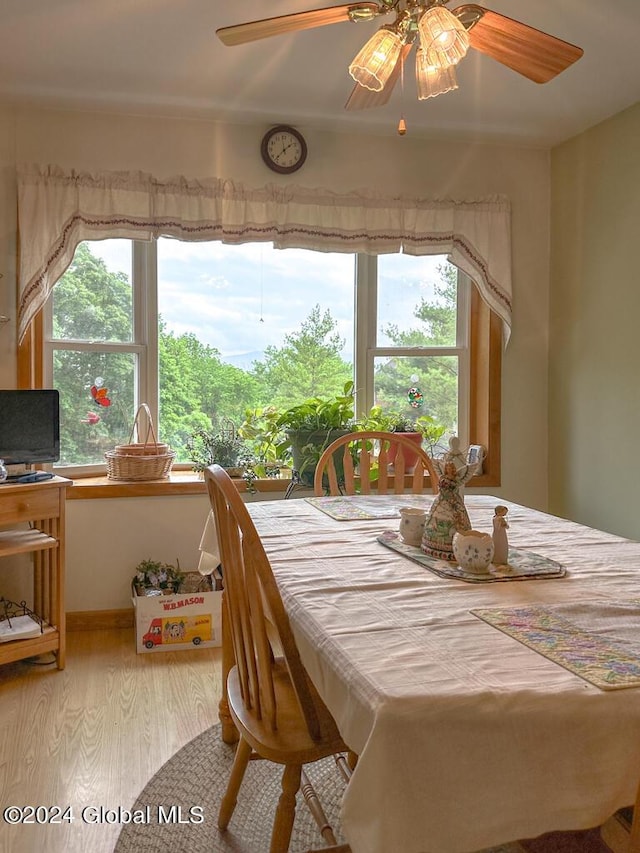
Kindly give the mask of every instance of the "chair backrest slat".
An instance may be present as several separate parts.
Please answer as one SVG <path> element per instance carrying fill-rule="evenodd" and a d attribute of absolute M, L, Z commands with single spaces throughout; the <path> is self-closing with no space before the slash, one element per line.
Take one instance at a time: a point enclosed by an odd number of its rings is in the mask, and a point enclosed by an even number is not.
<path fill-rule="evenodd" d="M 345 482 L 349 484 L 349 487 L 354 487 L 355 481 L 355 476 L 353 459 L 349 445 L 345 443 L 344 448 L 344 452 L 342 456 Z M 336 493 L 339 488 L 335 468 L 335 464 L 332 467 L 335 479 L 332 479 Z"/>
<path fill-rule="evenodd" d="M 420 494 L 428 488 L 424 477 L 429 476 L 428 487 L 435 494 L 438 490 L 438 478 L 431 459 L 423 448 L 404 435 L 379 431 L 359 431 L 340 437 L 325 449 L 318 462 L 314 480 L 314 491 L 316 495 L 328 494 L 335 495 L 343 494 L 350 495 L 371 493 L 374 480 L 376 493 L 387 494 L 390 487 L 391 448 L 395 450 L 393 461 L 393 493 L 400 494 L 405 491 L 405 475 L 411 475 L 410 488 L 412 493 Z M 339 476 L 336 466 L 336 457 L 342 461 L 343 475 Z M 412 457 L 418 457 L 412 470 L 406 461 Z M 355 455 L 358 462 L 358 475 L 356 476 L 353 461 Z M 342 448 L 343 453 L 335 453 Z M 373 454 L 377 447 L 377 457 Z"/>
<path fill-rule="evenodd" d="M 406 464 L 405 455 L 401 447 L 398 447 L 394 460 L 394 492 L 397 494 L 403 493 L 404 489 Z"/>
<path fill-rule="evenodd" d="M 390 444 L 383 439 L 379 439 L 378 442 L 379 447 L 378 458 L 378 471 L 377 475 L 378 483 L 378 492 L 383 493 L 387 493 L 388 489 L 388 473 L 390 461 L 389 458 L 389 452 Z"/>

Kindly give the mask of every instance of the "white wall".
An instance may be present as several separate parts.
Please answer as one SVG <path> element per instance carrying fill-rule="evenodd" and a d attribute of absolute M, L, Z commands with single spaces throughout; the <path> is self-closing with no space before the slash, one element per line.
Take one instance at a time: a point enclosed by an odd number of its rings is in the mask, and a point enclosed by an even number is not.
<path fill-rule="evenodd" d="M 308 160 L 294 179 L 299 185 L 325 188 L 339 192 L 365 188 L 384 193 L 472 199 L 496 193 L 507 195 L 512 205 L 514 314 L 513 333 L 503 361 L 502 456 L 502 488 L 490 490 L 498 495 L 544 509 L 547 504 L 547 359 L 549 292 L 549 155 L 545 150 L 415 138 L 410 135 L 366 136 L 325 132 L 300 126 L 308 141 Z M 260 140 L 267 126 L 223 124 L 199 120 L 9 108 L 2 115 L 7 119 L 5 152 L 7 172 L 2 186 L 12 187 L 12 163 L 49 163 L 82 170 L 143 170 L 163 179 L 179 173 L 192 178 L 216 176 L 238 180 L 250 186 L 288 182 L 268 171 L 260 159 Z M 112 559 L 92 553 L 95 586 L 91 592 L 80 580 L 85 564 L 79 564 L 91 550 L 91 538 L 106 510 L 110 523 L 122 517 L 118 535 L 137 538 L 127 525 L 132 501 L 97 501 L 69 504 L 69 524 L 68 597 L 70 610 L 123 607 Z M 193 548 L 192 508 L 186 499 L 149 499 L 164 504 L 153 512 L 160 528 L 173 530 L 175 538 L 166 552 L 150 554 L 147 539 L 137 558 L 150 557 L 170 561 Z M 15 234 L 14 205 L 7 190 L 0 199 L 0 216 L 9 238 L 0 242 L 0 270 L 8 270 L 7 283 L 16 288 L 8 256 L 13 252 Z M 0 382 L 10 385 L 16 378 L 6 366 L 0 366 Z M 130 565 L 118 569 L 122 581 L 130 576 Z"/>
<path fill-rule="evenodd" d="M 640 220 L 640 103 L 556 148 L 552 156 L 552 225 L 553 231 L 549 392 L 550 478 L 550 508 L 558 514 L 632 538 L 640 539 L 640 481 L 636 459 L 640 429 L 640 394 L 638 390 L 638 370 L 640 363 L 640 266 L 638 258 Z"/>
<path fill-rule="evenodd" d="M 136 565 L 147 558 L 176 564 L 177 559 L 183 572 L 197 570 L 199 554 L 198 547 L 209 509 L 208 498 L 203 496 L 187 496 L 68 501 L 67 506 L 67 583 L 66 606 L 68 612 L 126 608 L 132 606 L 130 584 Z"/>
<path fill-rule="evenodd" d="M 15 388 L 16 374 L 16 343 L 15 339 L 16 321 L 16 291 L 15 287 L 16 265 L 16 231 L 15 142 L 13 112 L 0 104 L 0 277 L 0 315 L 8 316 L 13 320 L 8 324 L 0 324 L 0 388 Z"/>

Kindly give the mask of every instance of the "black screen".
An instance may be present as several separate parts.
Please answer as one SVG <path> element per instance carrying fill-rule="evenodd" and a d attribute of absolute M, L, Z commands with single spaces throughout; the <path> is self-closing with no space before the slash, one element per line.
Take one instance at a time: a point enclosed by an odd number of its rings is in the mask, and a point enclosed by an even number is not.
<path fill-rule="evenodd" d="M 0 390 L 0 457 L 8 465 L 41 463 L 58 461 L 60 454 L 59 419 L 59 392 L 55 390 Z"/>

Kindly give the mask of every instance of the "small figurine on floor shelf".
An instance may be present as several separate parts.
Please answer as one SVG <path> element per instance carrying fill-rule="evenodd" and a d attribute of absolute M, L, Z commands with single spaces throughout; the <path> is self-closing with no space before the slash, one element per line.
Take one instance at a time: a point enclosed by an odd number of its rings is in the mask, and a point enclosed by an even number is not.
<path fill-rule="evenodd" d="M 493 565 L 508 565 L 508 547 L 507 530 L 509 525 L 506 519 L 508 508 L 502 505 L 495 506 L 493 521 L 493 536 L 494 548 Z"/>

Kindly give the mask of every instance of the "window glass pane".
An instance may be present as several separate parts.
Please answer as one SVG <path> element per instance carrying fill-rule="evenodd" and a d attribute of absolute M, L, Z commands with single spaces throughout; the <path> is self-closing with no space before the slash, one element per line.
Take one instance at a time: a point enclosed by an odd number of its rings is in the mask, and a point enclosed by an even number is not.
<path fill-rule="evenodd" d="M 446 449 L 449 436 L 458 432 L 458 358 L 454 356 L 394 356 L 374 358 L 374 394 L 375 404 L 381 406 L 383 410 L 392 410 L 408 416 L 413 420 L 425 416 L 433 419 L 433 427 L 445 427 L 444 433 L 439 437 L 437 428 L 432 434 L 436 439 L 440 449 Z"/>
<path fill-rule="evenodd" d="M 76 250 L 72 263 L 53 289 L 53 339 L 92 341 L 131 342 L 133 334 L 133 304 L 131 274 L 132 243 L 127 240 L 106 240 L 80 244 Z"/>
<path fill-rule="evenodd" d="M 217 428 L 228 418 L 238 427 L 244 419 L 246 409 L 267 406 L 287 407 L 313 396 L 329 396 L 340 392 L 353 373 L 354 256 L 298 250 L 278 250 L 267 244 L 225 245 L 218 243 L 187 243 L 169 239 L 158 240 L 158 277 L 160 377 L 160 433 L 178 452 L 180 462 L 189 459 L 184 449 L 186 440 L 198 427 Z"/>
<path fill-rule="evenodd" d="M 104 452 L 113 449 L 115 445 L 127 442 L 134 418 L 135 356 L 129 353 L 108 353 L 65 349 L 54 351 L 53 364 L 53 385 L 60 391 L 60 429 L 61 451 L 60 466 L 71 465 L 104 464 Z"/>
<path fill-rule="evenodd" d="M 447 262 L 445 256 L 414 257 L 402 254 L 379 256 L 378 261 L 378 322 L 377 345 L 382 347 L 395 346 L 456 346 L 457 268 Z"/>

